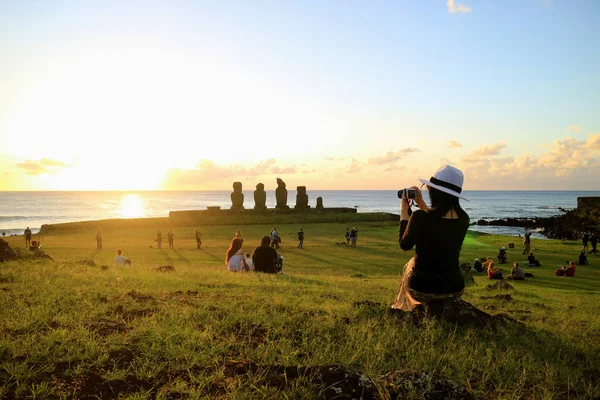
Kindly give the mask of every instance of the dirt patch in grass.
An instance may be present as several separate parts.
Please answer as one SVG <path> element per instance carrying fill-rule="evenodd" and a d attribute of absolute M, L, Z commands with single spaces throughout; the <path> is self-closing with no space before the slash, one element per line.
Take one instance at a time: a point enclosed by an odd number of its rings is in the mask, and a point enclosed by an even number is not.
<path fill-rule="evenodd" d="M 110 335 L 114 333 L 123 333 L 129 331 L 131 328 L 128 327 L 122 322 L 105 319 L 96 319 L 98 320 L 93 320 L 86 324 L 87 328 L 94 331 L 99 335 L 105 337 Z"/>
<path fill-rule="evenodd" d="M 512 296 L 509 294 L 497 294 L 499 295 L 489 296 L 482 296 L 479 298 L 486 300 L 488 299 L 506 301 L 512 301 L 514 300 Z"/>
<path fill-rule="evenodd" d="M 0 275 L 0 283 L 12 283 L 15 281 L 15 277 L 12 275 Z"/>
<path fill-rule="evenodd" d="M 94 260 L 88 259 L 84 259 L 86 260 L 82 260 L 76 261 L 76 264 L 81 265 L 87 266 L 94 267 L 97 265 Z"/>
<path fill-rule="evenodd" d="M 487 285 L 486 288 L 488 290 L 515 290 L 513 286 L 507 282 L 503 281 L 497 281 L 496 283 Z"/>
<path fill-rule="evenodd" d="M 175 267 L 171 265 L 163 265 L 165 266 L 160 266 L 154 269 L 158 272 L 173 272 L 175 271 Z"/>
<path fill-rule="evenodd" d="M 139 302 L 143 302 L 150 301 L 155 302 L 155 298 L 151 295 L 147 295 L 134 291 L 130 291 L 123 296 L 128 297 L 134 300 Z"/>

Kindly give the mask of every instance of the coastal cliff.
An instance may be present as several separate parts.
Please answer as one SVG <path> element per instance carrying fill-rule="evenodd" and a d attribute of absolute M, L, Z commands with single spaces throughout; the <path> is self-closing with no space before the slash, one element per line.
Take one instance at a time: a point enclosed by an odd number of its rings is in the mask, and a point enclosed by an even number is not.
<path fill-rule="evenodd" d="M 490 221 L 480 220 L 475 223 L 478 225 L 507 226 L 522 227 L 528 229 L 541 229 L 541 233 L 550 238 L 565 240 L 579 240 L 585 232 L 600 232 L 600 197 L 590 197 L 577 197 L 577 208 L 569 211 L 566 211 L 564 215 L 546 218 L 530 218 L 518 219 L 514 218 L 502 219 Z"/>

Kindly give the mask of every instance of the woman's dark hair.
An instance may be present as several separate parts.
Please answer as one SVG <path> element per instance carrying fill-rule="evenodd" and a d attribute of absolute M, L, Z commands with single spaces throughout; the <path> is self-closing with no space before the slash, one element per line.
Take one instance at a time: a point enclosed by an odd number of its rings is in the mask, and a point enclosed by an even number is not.
<path fill-rule="evenodd" d="M 230 246 L 227 251 L 226 256 L 226 262 L 228 263 L 230 259 L 237 251 L 241 249 L 242 245 L 242 241 L 238 238 L 234 238 L 231 242 Z"/>
<path fill-rule="evenodd" d="M 442 218 L 450 209 L 454 209 L 456 213 L 459 218 L 469 218 L 465 211 L 461 208 L 458 197 L 448 194 L 432 187 L 428 187 L 430 197 L 431 201 L 431 208 L 430 212 L 434 217 Z"/>

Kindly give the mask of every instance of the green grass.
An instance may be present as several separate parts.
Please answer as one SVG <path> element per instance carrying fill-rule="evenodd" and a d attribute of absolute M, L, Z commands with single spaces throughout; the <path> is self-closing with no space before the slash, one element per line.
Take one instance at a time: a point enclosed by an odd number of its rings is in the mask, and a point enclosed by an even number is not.
<path fill-rule="evenodd" d="M 536 277 L 514 284 L 513 302 L 481 299 L 494 293 L 485 288 L 489 282 L 484 276 L 475 276 L 476 285 L 467 287 L 463 299 L 492 314 L 504 313 L 522 322 L 490 330 L 461 327 L 432 321 L 415 327 L 387 311 L 396 294 L 403 264 L 414 254 L 398 249 L 396 224 L 381 222 L 362 222 L 356 249 L 343 246 L 345 224 L 302 224 L 306 235 L 304 250 L 295 249 L 297 225 L 277 225 L 283 240 L 284 274 L 232 273 L 225 270 L 224 255 L 236 228 L 229 226 L 203 227 L 203 250 L 196 250 L 192 227 L 174 229 L 176 250 L 169 250 L 166 239 L 160 251 L 153 240 L 157 228 L 166 236 L 167 227 L 123 229 L 104 229 L 104 251 L 95 251 L 95 229 L 56 230 L 42 238 L 43 248 L 56 262 L 31 260 L 0 264 L 0 398 L 84 398 L 92 393 L 103 398 L 315 398 L 321 391 L 306 379 L 289 380 L 286 385 L 276 385 L 265 378 L 274 366 L 341 364 L 374 379 L 391 370 L 411 368 L 439 373 L 469 387 L 479 399 L 514 399 L 595 398 L 600 396 L 600 326 L 599 309 L 600 256 L 590 255 L 590 266 L 578 266 L 575 278 L 556 277 L 553 270 L 578 255 L 579 243 L 533 239 L 532 249 L 543 264 L 541 268 L 528 268 Z M 513 240 L 518 248 L 509 250 L 509 261 L 524 260 L 518 239 L 499 236 L 469 234 L 464 243 L 461 259 L 465 262 L 487 255 L 495 257 L 499 247 Z M 272 226 L 251 225 L 243 227 L 245 250 L 250 253 Z M 256 362 L 259 368 L 242 375 L 229 373 L 228 362 Z M 134 261 L 130 268 L 112 266 L 112 260 L 118 246 Z M 369 300 L 382 306 L 355 307 L 354 302 Z M 155 268 L 173 264 L 175 272 L 159 273 Z M 23 237 L 9 237 L 10 246 L 22 246 Z M 99 265 L 93 268 L 76 262 L 91 258 Z"/>

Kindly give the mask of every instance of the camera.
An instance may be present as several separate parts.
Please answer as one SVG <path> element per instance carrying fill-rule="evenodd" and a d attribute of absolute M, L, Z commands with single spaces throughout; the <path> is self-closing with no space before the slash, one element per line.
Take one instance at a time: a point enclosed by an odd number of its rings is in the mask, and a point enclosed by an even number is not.
<path fill-rule="evenodd" d="M 406 188 L 401 190 L 397 192 L 397 194 L 400 199 L 403 197 L 407 199 L 416 199 L 416 195 L 417 195 L 416 189 L 412 188 Z"/>

